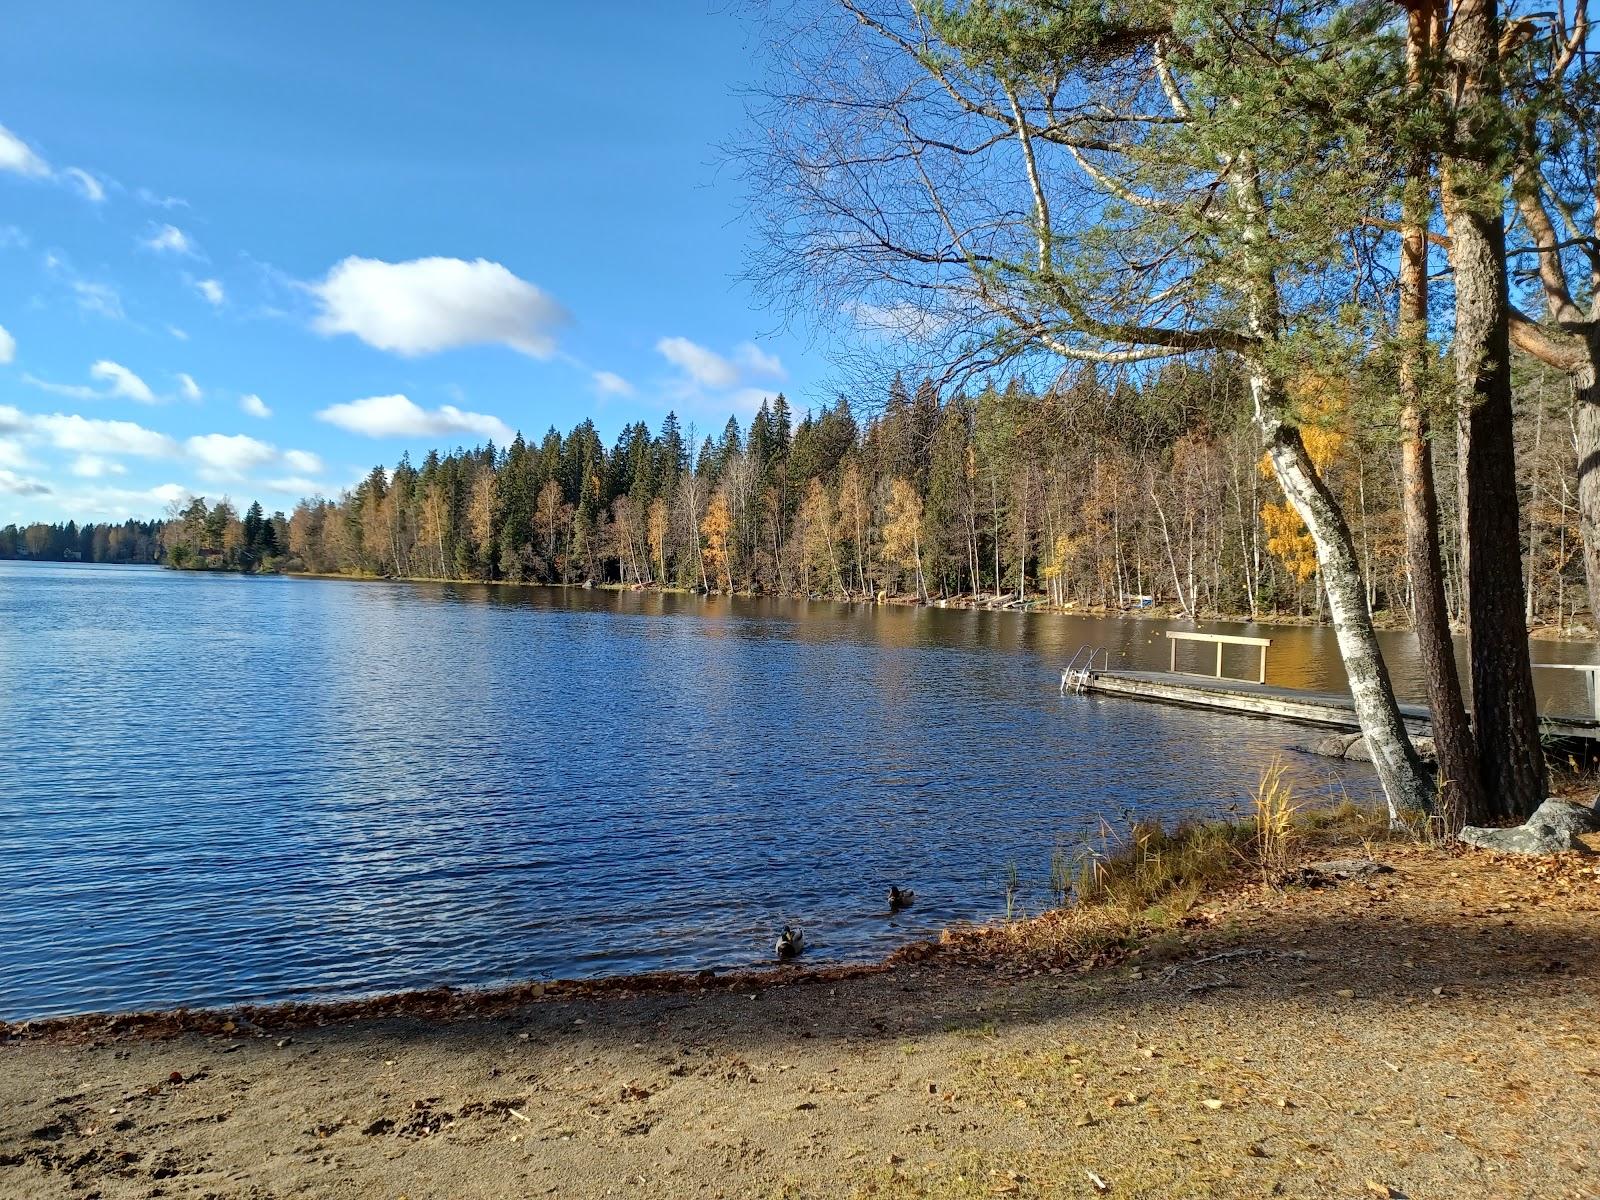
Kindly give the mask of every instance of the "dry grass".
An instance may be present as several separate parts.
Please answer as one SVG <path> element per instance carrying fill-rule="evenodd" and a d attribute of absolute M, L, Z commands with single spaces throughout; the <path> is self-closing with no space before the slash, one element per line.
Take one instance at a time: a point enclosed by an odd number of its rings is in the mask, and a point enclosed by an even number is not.
<path fill-rule="evenodd" d="M 1282 877 L 1289 864 L 1295 838 L 1295 819 L 1301 808 L 1294 798 L 1292 789 L 1285 777 L 1285 769 L 1281 759 L 1275 759 L 1264 771 L 1253 797 L 1255 828 L 1255 852 L 1258 866 L 1264 879 L 1268 881 Z"/>
<path fill-rule="evenodd" d="M 944 945 L 959 956 L 994 959 L 1019 970 L 1110 961 L 1132 946 L 1150 944 L 1177 930 L 1206 895 L 1252 880 L 1276 883 L 1307 848 L 1320 845 L 1347 848 L 1410 835 L 1392 832 L 1383 812 L 1348 802 L 1333 807 L 1309 807 L 1297 802 L 1280 762 L 1265 770 L 1255 793 L 1253 819 L 1247 822 L 1190 822 L 1168 829 L 1154 822 L 1135 822 L 1121 835 L 1103 822 L 1097 836 L 1068 851 L 1058 851 L 1054 874 L 1064 900 L 1062 907 L 1030 919 L 946 932 Z"/>

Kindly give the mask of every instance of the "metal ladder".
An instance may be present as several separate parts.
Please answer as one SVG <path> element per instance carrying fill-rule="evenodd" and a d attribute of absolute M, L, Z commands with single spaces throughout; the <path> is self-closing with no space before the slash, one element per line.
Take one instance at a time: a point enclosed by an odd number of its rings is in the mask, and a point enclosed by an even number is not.
<path fill-rule="evenodd" d="M 1109 668 L 1109 651 L 1104 648 L 1087 645 L 1080 647 L 1071 658 L 1067 666 L 1061 673 L 1060 694 L 1065 695 L 1069 690 L 1075 694 L 1084 692 L 1093 673 L 1096 659 L 1103 655 L 1105 667 Z"/>

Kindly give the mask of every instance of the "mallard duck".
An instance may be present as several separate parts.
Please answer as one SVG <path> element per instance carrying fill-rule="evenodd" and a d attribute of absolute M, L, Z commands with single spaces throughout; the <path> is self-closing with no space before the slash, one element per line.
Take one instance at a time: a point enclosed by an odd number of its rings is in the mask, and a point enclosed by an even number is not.
<path fill-rule="evenodd" d="M 775 949 L 777 960 L 786 961 L 799 955 L 804 947 L 804 937 L 803 933 L 786 925 L 777 940 Z"/>
<path fill-rule="evenodd" d="M 915 898 L 915 892 L 908 889 L 904 891 L 897 886 L 890 885 L 887 897 L 889 909 L 892 913 L 897 912 L 911 905 Z"/>

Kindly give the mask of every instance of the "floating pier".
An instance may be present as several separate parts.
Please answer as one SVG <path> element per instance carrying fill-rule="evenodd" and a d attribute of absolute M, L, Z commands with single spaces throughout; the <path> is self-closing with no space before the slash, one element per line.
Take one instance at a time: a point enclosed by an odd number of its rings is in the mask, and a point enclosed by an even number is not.
<path fill-rule="evenodd" d="M 1110 658 L 1098 650 L 1079 651 L 1062 675 L 1062 689 L 1265 718 L 1273 718 L 1349 732 L 1360 732 L 1353 701 L 1348 694 L 1309 691 L 1265 684 L 1268 639 L 1169 630 L 1166 635 L 1173 644 L 1172 661 L 1175 669 L 1177 641 L 1195 641 L 1217 644 L 1216 675 L 1205 675 L 1183 672 L 1096 668 L 1093 663 Z M 1541 724 L 1551 736 L 1600 740 L 1600 709 L 1588 715 L 1542 714 Z M 1243 645 L 1260 648 L 1256 680 L 1233 679 L 1222 675 L 1222 648 L 1226 645 Z M 1399 709 L 1410 732 L 1422 735 L 1431 734 L 1431 711 L 1425 706 L 1402 704 Z M 1552 669 L 1586 671 L 1592 709 L 1595 705 L 1595 683 L 1600 664 L 1534 664 Z"/>

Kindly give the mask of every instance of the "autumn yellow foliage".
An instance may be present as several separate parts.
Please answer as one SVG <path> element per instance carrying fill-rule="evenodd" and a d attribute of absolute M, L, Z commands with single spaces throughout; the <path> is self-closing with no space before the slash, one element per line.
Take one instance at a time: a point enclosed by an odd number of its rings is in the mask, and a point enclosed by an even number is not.
<path fill-rule="evenodd" d="M 1291 389 L 1302 441 L 1314 467 L 1322 475 L 1335 460 L 1347 439 L 1342 423 L 1348 409 L 1348 388 L 1343 382 L 1318 376 L 1305 380 Z M 1303 583 L 1317 571 L 1315 543 L 1297 512 L 1288 503 L 1268 502 L 1262 506 L 1261 515 L 1267 536 L 1267 548 L 1299 583 Z M 1264 478 L 1276 478 L 1269 455 L 1263 454 L 1257 466 Z"/>

